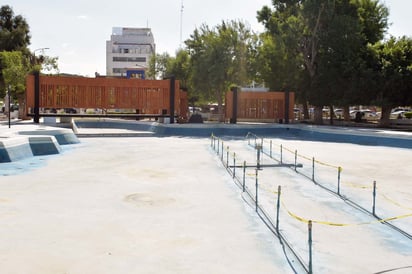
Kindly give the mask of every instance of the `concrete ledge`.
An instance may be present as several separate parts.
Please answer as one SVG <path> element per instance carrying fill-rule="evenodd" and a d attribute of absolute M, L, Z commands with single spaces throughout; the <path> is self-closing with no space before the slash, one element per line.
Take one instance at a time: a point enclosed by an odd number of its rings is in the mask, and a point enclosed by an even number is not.
<path fill-rule="evenodd" d="M 34 156 L 46 155 L 59 154 L 61 150 L 61 149 L 55 137 L 53 136 L 29 136 L 28 138 L 31 149 Z"/>
<path fill-rule="evenodd" d="M 25 125 L 20 125 L 4 130 L 0 135 L 0 163 L 17 161 L 23 159 L 35 156 L 46 155 L 59 154 L 61 151 L 60 145 L 76 144 L 80 142 L 76 135 L 69 129 L 64 129 L 49 127 L 39 127 L 41 128 Z"/>
<path fill-rule="evenodd" d="M 13 138 L 1 138 L 0 141 L 0 163 L 16 161 L 33 156 L 33 154 L 27 138 L 28 137 L 15 137 Z"/>
<path fill-rule="evenodd" d="M 45 125 L 56 126 L 57 121 L 56 118 L 57 117 L 43 117 L 43 122 Z"/>
<path fill-rule="evenodd" d="M 59 145 L 76 144 L 80 142 L 76 135 L 74 134 L 72 130 L 68 129 L 60 129 L 44 128 L 40 128 L 36 130 L 34 130 L 18 131 L 18 134 L 23 135 L 41 135 L 54 136 L 56 139 Z"/>

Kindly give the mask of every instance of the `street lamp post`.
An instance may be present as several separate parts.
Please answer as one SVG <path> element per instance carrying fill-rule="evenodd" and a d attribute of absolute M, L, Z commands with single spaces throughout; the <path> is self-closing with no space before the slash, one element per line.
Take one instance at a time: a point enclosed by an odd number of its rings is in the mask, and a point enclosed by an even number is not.
<path fill-rule="evenodd" d="M 33 121 L 38 124 L 40 119 L 40 109 L 39 105 L 40 101 L 39 78 L 40 70 L 35 72 L 34 71 L 35 81 L 34 108 L 34 117 Z M 35 56 L 36 51 L 43 51 L 50 48 L 44 47 L 46 48 L 40 48 L 36 49 L 33 51 L 34 63 L 33 65 L 37 64 L 36 63 L 36 54 Z"/>
<path fill-rule="evenodd" d="M 34 50 L 33 53 L 34 60 L 34 64 L 36 64 L 36 51 L 40 51 L 44 52 L 44 50 L 48 50 L 50 48 L 46 47 L 42 47 L 44 48 L 39 48 Z"/>
<path fill-rule="evenodd" d="M 34 50 L 33 53 L 34 57 L 36 52 L 37 51 L 42 51 L 50 49 L 51 48 L 45 47 L 41 48 L 39 48 Z"/>
<path fill-rule="evenodd" d="M 8 127 L 11 128 L 11 93 L 10 95 L 11 91 L 11 87 L 9 84 L 8 89 Z"/>

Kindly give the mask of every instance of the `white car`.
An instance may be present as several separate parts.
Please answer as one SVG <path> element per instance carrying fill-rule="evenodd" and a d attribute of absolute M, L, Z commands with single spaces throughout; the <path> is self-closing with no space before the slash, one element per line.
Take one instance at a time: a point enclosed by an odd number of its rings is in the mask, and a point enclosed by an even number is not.
<path fill-rule="evenodd" d="M 404 113 L 409 111 L 403 110 L 399 110 L 397 111 L 391 112 L 390 117 L 392 119 L 401 119 L 405 118 Z"/>
<path fill-rule="evenodd" d="M 353 120 L 354 119 L 356 118 L 356 113 L 359 112 L 362 114 L 362 119 L 374 119 L 378 118 L 378 116 L 375 112 L 368 109 L 363 109 L 359 110 L 351 110 L 350 112 L 350 116 Z"/>

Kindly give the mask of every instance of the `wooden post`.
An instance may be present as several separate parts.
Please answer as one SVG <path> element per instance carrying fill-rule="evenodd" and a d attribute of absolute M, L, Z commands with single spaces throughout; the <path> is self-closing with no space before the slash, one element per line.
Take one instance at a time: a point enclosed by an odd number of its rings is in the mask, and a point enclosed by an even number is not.
<path fill-rule="evenodd" d="M 233 99 L 232 106 L 232 118 L 230 119 L 230 123 L 232 124 L 236 124 L 237 122 L 237 107 L 238 101 L 237 103 L 238 93 L 238 89 L 239 88 L 235 87 L 233 88 L 232 89 L 232 96 L 233 94 L 232 101 Z"/>
<path fill-rule="evenodd" d="M 40 74 L 39 72 L 35 72 L 34 75 L 34 117 L 33 121 L 38 124 L 40 120 Z"/>
<path fill-rule="evenodd" d="M 313 273 L 312 268 L 313 267 L 312 262 L 312 222 L 313 221 L 309 220 L 308 225 L 308 235 L 309 253 L 309 268 L 308 273 L 311 274 Z"/>
<path fill-rule="evenodd" d="M 255 199 L 256 203 L 255 204 L 255 209 L 257 213 L 258 211 L 258 169 L 256 169 L 255 180 L 255 189 L 256 187 L 255 191 L 256 191 L 255 195 Z"/>
<path fill-rule="evenodd" d="M 290 96 L 289 91 L 285 91 L 285 106 L 284 121 L 285 119 L 284 123 L 286 124 L 289 124 L 289 110 Z"/>
<path fill-rule="evenodd" d="M 277 203 L 277 207 L 276 224 L 276 230 L 279 234 L 279 219 L 280 203 L 281 191 L 281 187 L 279 184 L 278 188 Z"/>
<path fill-rule="evenodd" d="M 373 184 L 373 203 L 372 210 L 372 214 L 376 217 L 375 207 L 376 205 L 376 181 L 374 181 Z"/>
<path fill-rule="evenodd" d="M 245 184 L 246 168 L 246 161 L 244 161 L 243 166 L 243 178 L 242 191 L 245 192 Z"/>
<path fill-rule="evenodd" d="M 11 87 L 9 84 L 8 89 L 7 95 L 8 97 L 8 128 L 11 128 L 11 111 L 12 113 L 11 106 Z"/>
<path fill-rule="evenodd" d="M 340 167 L 338 167 L 338 181 L 337 194 L 340 195 L 340 180 L 342 168 Z"/>
<path fill-rule="evenodd" d="M 312 161 L 312 181 L 315 182 L 315 159 L 313 156 Z"/>
<path fill-rule="evenodd" d="M 175 103 L 175 76 L 171 76 L 170 79 L 170 123 L 173 124 L 174 122 Z"/>
<path fill-rule="evenodd" d="M 272 158 L 272 140 L 270 140 L 270 158 Z"/>
<path fill-rule="evenodd" d="M 297 156 L 297 150 L 295 150 L 295 163 L 294 167 L 295 173 L 297 170 L 297 158 L 298 154 Z"/>
<path fill-rule="evenodd" d="M 235 178 L 236 174 L 236 153 L 233 153 L 233 178 Z"/>

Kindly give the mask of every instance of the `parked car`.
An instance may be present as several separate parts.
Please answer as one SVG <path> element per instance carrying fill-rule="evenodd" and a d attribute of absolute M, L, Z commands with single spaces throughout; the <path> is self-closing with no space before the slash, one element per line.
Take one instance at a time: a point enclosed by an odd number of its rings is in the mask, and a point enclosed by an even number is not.
<path fill-rule="evenodd" d="M 404 113 L 408 112 L 404 110 L 399 110 L 397 111 L 391 112 L 390 117 L 392 119 L 403 119 L 404 117 Z"/>
<path fill-rule="evenodd" d="M 334 113 L 337 118 L 342 118 L 343 116 L 343 109 L 337 108 L 338 109 L 334 109 Z"/>
<path fill-rule="evenodd" d="M 77 113 L 77 110 L 73 108 L 65 108 L 64 111 L 66 113 L 74 114 Z"/>
<path fill-rule="evenodd" d="M 361 113 L 363 118 L 365 119 L 370 118 L 377 118 L 377 113 L 368 109 L 361 109 L 359 110 L 351 110 L 350 113 L 350 117 L 354 119 L 356 117 L 356 113 L 359 112 Z"/>

